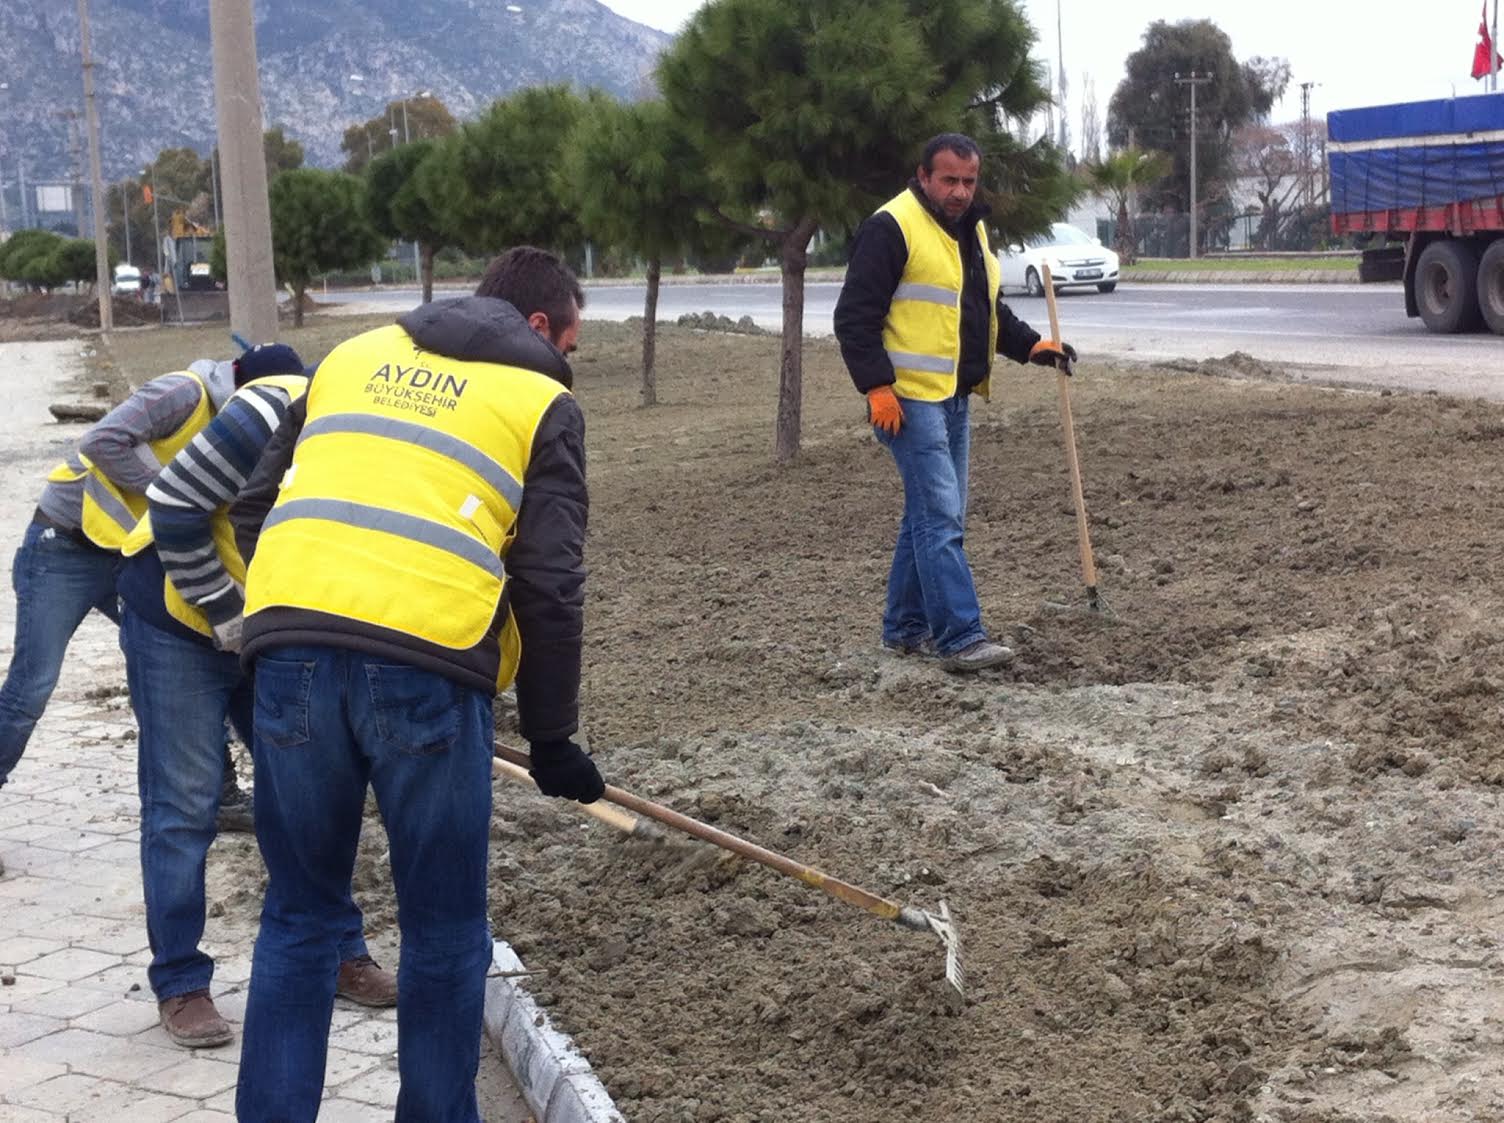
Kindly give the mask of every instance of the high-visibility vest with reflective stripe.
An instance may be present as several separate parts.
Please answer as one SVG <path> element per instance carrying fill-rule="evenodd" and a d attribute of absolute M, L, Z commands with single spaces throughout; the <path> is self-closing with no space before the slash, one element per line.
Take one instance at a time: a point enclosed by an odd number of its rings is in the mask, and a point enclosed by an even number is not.
<path fill-rule="evenodd" d="M 907 260 L 883 327 L 883 342 L 896 374 L 895 392 L 899 397 L 925 401 L 942 401 L 956 394 L 961 345 L 961 304 L 964 270 L 959 241 L 948 234 L 912 192 L 907 189 L 879 209 L 895 218 L 907 244 Z M 1000 268 L 990 249 L 984 222 L 977 220 L 977 235 L 988 276 L 989 339 L 987 358 L 989 368 L 995 353 L 998 330 L 996 305 L 1000 282 Z M 985 398 L 989 392 L 990 376 L 975 388 Z"/>
<path fill-rule="evenodd" d="M 71 483 L 83 478 L 84 488 L 80 528 L 95 545 L 108 550 L 118 550 L 146 511 L 147 505 L 145 495 L 119 487 L 83 455 L 76 450 L 47 475 L 48 482 Z M 184 370 L 163 377 L 187 377 L 197 384 L 200 394 L 198 403 L 191 415 L 169 436 L 150 442 L 147 446 L 158 463 L 165 466 L 195 435 L 209 424 L 215 413 L 206 385 L 195 373 Z"/>
<path fill-rule="evenodd" d="M 271 608 L 295 608 L 347 618 L 453 651 L 469 650 L 488 638 L 507 583 L 502 560 L 511 544 L 536 430 L 551 404 L 569 391 L 547 375 L 500 364 L 464 361 L 422 351 L 399 326 L 364 333 L 337 348 L 324 360 L 309 388 L 305 423 L 278 498 L 263 527 L 248 575 L 246 617 Z M 499 635 L 498 689 L 512 682 L 521 644 L 509 612 Z"/>
<path fill-rule="evenodd" d="M 211 534 L 218 558 L 231 578 L 243 587 L 246 577 L 246 565 L 238 547 L 226 505 L 221 505 L 211 517 Z M 178 591 L 169 577 L 164 575 L 163 588 L 164 607 L 171 617 L 194 631 L 206 636 L 212 636 L 212 626 L 203 611 L 186 600 Z M 225 403 L 225 408 L 248 389 L 257 386 L 272 386 L 284 390 L 292 402 L 299 400 L 306 391 L 309 381 L 305 375 L 265 375 L 241 386 Z M 154 543 L 149 509 L 125 540 L 121 549 L 123 556 L 132 557 Z"/>

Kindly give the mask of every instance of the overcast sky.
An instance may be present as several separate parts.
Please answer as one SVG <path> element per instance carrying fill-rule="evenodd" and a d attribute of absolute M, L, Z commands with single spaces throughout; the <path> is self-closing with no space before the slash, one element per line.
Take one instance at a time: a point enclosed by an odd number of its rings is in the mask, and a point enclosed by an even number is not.
<path fill-rule="evenodd" d="M 1123 73 L 1124 58 L 1139 46 L 1144 29 L 1155 19 L 1212 18 L 1229 36 L 1238 59 L 1259 55 L 1286 57 L 1294 69 L 1290 89 L 1272 114 L 1276 123 L 1300 117 L 1300 82 L 1316 82 L 1311 99 L 1313 116 L 1333 109 L 1483 92 L 1484 84 L 1469 77 L 1482 0 L 1432 0 L 1414 5 L 1364 4 L 1313 0 L 1058 0 L 1062 16 L 1072 140 L 1080 139 L 1081 101 L 1088 75 L 1093 81 L 1104 118 L 1108 101 Z M 632 19 L 673 33 L 700 4 L 695 0 L 604 0 L 607 6 Z M 1056 0 L 1021 0 L 1040 35 L 1038 57 L 1053 64 L 1057 57 Z"/>

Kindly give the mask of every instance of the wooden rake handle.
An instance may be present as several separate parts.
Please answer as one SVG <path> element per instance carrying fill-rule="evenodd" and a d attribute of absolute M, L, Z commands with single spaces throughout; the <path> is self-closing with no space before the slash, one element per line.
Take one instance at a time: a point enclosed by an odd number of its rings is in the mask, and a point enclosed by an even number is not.
<path fill-rule="evenodd" d="M 1095 601 L 1098 582 L 1090 536 L 1079 463 L 1075 440 L 1068 375 L 1057 369 L 1057 383 L 1060 399 L 1060 410 L 1075 510 L 1083 576 L 1090 597 Z M 1057 301 L 1049 264 L 1042 262 L 1043 282 L 1051 330 L 1051 340 L 1058 345 L 1061 341 Z"/>
<path fill-rule="evenodd" d="M 909 914 L 917 912 L 800 863 L 792 859 L 611 785 L 607 785 L 603 798 L 613 804 L 774 869 L 883 919 L 909 925 Z M 497 743 L 494 750 L 496 758 L 525 770 L 530 763 L 528 755 Z M 597 804 L 583 805 L 587 812 Z"/>

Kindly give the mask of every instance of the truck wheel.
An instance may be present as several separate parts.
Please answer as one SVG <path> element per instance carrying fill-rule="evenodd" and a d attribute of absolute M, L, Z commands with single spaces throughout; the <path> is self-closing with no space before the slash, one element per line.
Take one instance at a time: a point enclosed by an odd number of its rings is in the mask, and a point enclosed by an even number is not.
<path fill-rule="evenodd" d="M 1453 334 L 1476 329 L 1480 320 L 1478 293 L 1478 261 L 1476 252 L 1468 243 L 1454 239 L 1443 239 L 1427 244 L 1418 261 L 1414 278 L 1415 296 L 1421 317 L 1429 330 L 1439 333 Z"/>
<path fill-rule="evenodd" d="M 1492 242 L 1484 253 L 1478 268 L 1477 283 L 1479 302 L 1483 318 L 1490 330 L 1496 334 L 1504 335 L 1504 238 Z"/>

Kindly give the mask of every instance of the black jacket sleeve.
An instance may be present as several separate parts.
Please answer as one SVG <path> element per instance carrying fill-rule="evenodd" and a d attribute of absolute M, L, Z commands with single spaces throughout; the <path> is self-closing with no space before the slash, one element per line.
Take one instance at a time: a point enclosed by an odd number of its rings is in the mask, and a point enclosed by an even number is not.
<path fill-rule="evenodd" d="M 896 220 L 888 213 L 877 213 L 865 220 L 854 234 L 844 283 L 834 312 L 834 330 L 845 362 L 856 388 L 864 394 L 878 386 L 894 384 L 896 376 L 883 344 L 882 333 L 894 293 L 901 279 L 908 255 L 907 244 Z"/>
<path fill-rule="evenodd" d="M 273 434 L 251 474 L 229 509 L 228 514 L 235 536 L 238 549 L 247 566 L 252 560 L 264 521 L 278 497 L 282 479 L 292 462 L 294 447 L 306 420 L 307 400 L 306 395 L 292 403 L 282 423 Z"/>
<path fill-rule="evenodd" d="M 522 652 L 516 682 L 520 731 L 530 743 L 571 737 L 578 729 L 578 698 L 581 676 L 586 568 L 583 555 L 588 512 L 584 446 L 584 418 L 574 397 L 565 395 L 556 400 L 545 414 L 534 439 L 514 541 L 504 561 L 509 577 L 510 607 L 520 633 Z"/>
<path fill-rule="evenodd" d="M 1041 339 L 1041 335 L 1014 314 L 1004 301 L 1000 292 L 997 301 L 998 330 L 997 352 L 1019 363 L 1027 363 L 1033 346 Z"/>

